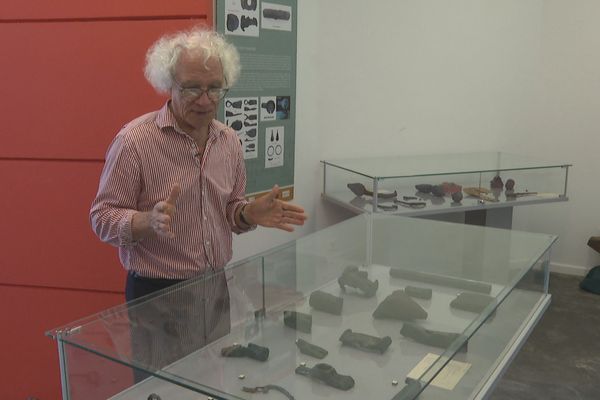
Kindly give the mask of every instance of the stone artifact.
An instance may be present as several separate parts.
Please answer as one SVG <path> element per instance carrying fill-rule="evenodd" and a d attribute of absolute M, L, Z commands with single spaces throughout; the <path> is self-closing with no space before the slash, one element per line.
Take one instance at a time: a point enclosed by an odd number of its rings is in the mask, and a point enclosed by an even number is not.
<path fill-rule="evenodd" d="M 339 374 L 331 365 L 324 363 L 320 363 L 311 368 L 304 366 L 300 366 L 295 369 L 295 373 L 299 375 L 307 376 L 315 380 L 337 389 L 344 390 L 348 390 L 355 386 L 355 381 L 351 376 Z"/>
<path fill-rule="evenodd" d="M 498 189 L 502 190 L 504 186 L 504 184 L 501 177 L 498 175 L 496 175 L 490 182 L 490 188 L 493 189 Z"/>
<path fill-rule="evenodd" d="M 451 195 L 454 193 L 461 192 L 462 190 L 462 186 L 457 184 L 453 182 L 444 182 L 441 184 L 442 190 L 443 190 L 445 194 L 449 194 Z"/>
<path fill-rule="evenodd" d="M 357 266 L 347 266 L 338 280 L 341 289 L 345 292 L 347 286 L 358 289 L 364 297 L 370 297 L 374 296 L 378 288 L 378 280 L 372 281 L 368 280 L 368 273 L 365 271 L 360 271 Z"/>
<path fill-rule="evenodd" d="M 402 290 L 396 290 L 382 301 L 373 313 L 373 317 L 377 319 L 384 319 L 407 320 L 426 319 L 428 315 L 426 311 L 407 294 Z"/>
<path fill-rule="evenodd" d="M 284 311 L 284 325 L 290 328 L 295 329 L 301 332 L 307 333 L 311 333 L 312 325 L 312 315 L 294 311 Z"/>
<path fill-rule="evenodd" d="M 343 298 L 318 290 L 311 293 L 309 300 L 309 305 L 314 308 L 321 311 L 336 315 L 341 315 L 342 311 L 343 303 Z"/>
<path fill-rule="evenodd" d="M 447 348 L 461 336 L 459 333 L 455 333 L 429 330 L 424 328 L 416 324 L 408 322 L 405 322 L 400 332 L 401 335 L 412 339 L 419 343 L 435 347 Z M 467 342 L 465 337 L 465 342 L 459 351 L 467 351 Z"/>
<path fill-rule="evenodd" d="M 430 288 L 424 288 L 412 286 L 406 286 L 404 290 L 406 294 L 410 295 L 409 296 L 428 300 L 432 298 L 432 289 Z"/>
<path fill-rule="evenodd" d="M 239 344 L 235 344 L 231 346 L 225 347 L 221 349 L 221 355 L 224 357 L 245 357 L 253 359 L 259 361 L 266 361 L 269 356 L 269 349 L 252 343 L 248 343 L 248 345 L 244 346 Z"/>
<path fill-rule="evenodd" d="M 365 195 L 373 197 L 374 193 L 371 191 L 367 190 L 365 186 L 361 183 L 350 183 L 346 186 L 357 196 L 361 196 Z M 397 197 L 397 191 L 392 192 L 378 191 L 378 198 L 383 199 L 392 199 Z"/>
<path fill-rule="evenodd" d="M 328 353 L 328 351 L 318 346 L 312 344 L 300 338 L 296 339 L 296 344 L 302 354 L 308 355 L 319 359 L 323 359 Z"/>
<path fill-rule="evenodd" d="M 491 293 L 491 284 L 475 281 L 456 278 L 449 276 L 440 275 L 424 272 L 399 268 L 390 268 L 389 275 L 396 278 L 420 281 L 426 283 L 452 287 L 475 292 L 487 293 Z"/>
<path fill-rule="evenodd" d="M 462 201 L 463 197 L 462 191 L 458 191 L 451 194 L 451 196 L 452 200 L 456 203 L 460 203 Z"/>
<path fill-rule="evenodd" d="M 432 185 L 431 192 L 432 194 L 437 197 L 443 197 L 445 194 L 442 185 L 434 185 L 433 187 Z"/>
<path fill-rule="evenodd" d="M 515 182 L 514 180 L 509 178 L 505 183 L 505 189 L 510 191 L 514 190 Z"/>
<path fill-rule="evenodd" d="M 401 391 L 394 396 L 391 400 L 413 400 L 419 398 L 416 396 L 421 392 L 422 388 L 421 383 L 417 380 L 409 378 L 406 378 L 405 382 L 406 384 Z"/>
<path fill-rule="evenodd" d="M 383 354 L 392 343 L 391 337 L 387 336 L 381 338 L 361 333 L 355 333 L 350 329 L 346 329 L 339 339 L 343 345 L 369 352 Z"/>
<path fill-rule="evenodd" d="M 431 193 L 433 186 L 434 185 L 428 184 L 417 184 L 416 186 L 415 184 L 415 188 L 418 192 L 425 193 Z"/>
<path fill-rule="evenodd" d="M 462 292 L 450 303 L 450 306 L 458 309 L 472 312 L 479 313 L 483 311 L 486 307 L 495 301 L 494 297 L 480 293 Z"/>
<path fill-rule="evenodd" d="M 243 386 L 242 391 L 249 393 L 268 393 L 270 389 L 271 390 L 274 390 L 280 392 L 290 400 L 295 400 L 293 396 L 284 388 L 280 386 L 276 385 L 269 384 L 269 385 L 254 387 L 244 387 Z"/>

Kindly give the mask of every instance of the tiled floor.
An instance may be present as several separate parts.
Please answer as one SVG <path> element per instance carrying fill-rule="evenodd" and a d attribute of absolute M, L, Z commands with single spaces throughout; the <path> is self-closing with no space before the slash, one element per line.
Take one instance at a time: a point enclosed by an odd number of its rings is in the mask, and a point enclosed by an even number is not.
<path fill-rule="evenodd" d="M 550 306 L 491 395 L 489 400 L 600 400 L 600 295 L 592 294 L 579 289 L 580 277 L 552 273 L 550 280 L 550 290 L 552 301 Z"/>

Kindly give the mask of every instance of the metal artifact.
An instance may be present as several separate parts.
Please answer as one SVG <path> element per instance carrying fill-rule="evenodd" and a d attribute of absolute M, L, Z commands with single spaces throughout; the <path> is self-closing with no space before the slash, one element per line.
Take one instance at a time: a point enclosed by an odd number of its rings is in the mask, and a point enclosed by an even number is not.
<path fill-rule="evenodd" d="M 426 329 L 414 323 L 409 322 L 405 322 L 400 332 L 401 335 L 412 339 L 419 343 L 431 346 L 443 348 L 447 348 L 458 339 L 461 335 L 458 333 L 445 332 Z M 464 344 L 459 351 L 467 351 L 467 343 L 466 336 Z"/>
<path fill-rule="evenodd" d="M 285 310 L 284 313 L 284 325 L 290 328 L 295 329 L 301 332 L 307 333 L 311 333 L 312 327 L 312 315 L 294 311 L 289 311 Z"/>
<path fill-rule="evenodd" d="M 390 205 L 378 204 L 378 208 L 382 209 L 384 211 L 396 211 L 398 208 L 399 207 L 395 204 Z"/>
<path fill-rule="evenodd" d="M 405 201 L 397 199 L 395 199 L 394 202 L 395 204 L 399 204 L 405 207 L 414 208 L 422 208 L 426 207 L 426 202 L 422 201 Z"/>
<path fill-rule="evenodd" d="M 355 333 L 350 329 L 346 329 L 340 337 L 339 339 L 343 345 L 355 348 L 364 351 L 382 354 L 388 349 L 392 342 L 391 338 L 387 336 L 381 338 L 361 333 Z"/>
<path fill-rule="evenodd" d="M 234 344 L 231 346 L 225 347 L 221 349 L 221 355 L 224 357 L 245 357 L 264 362 L 268 359 L 269 355 L 269 349 L 266 347 L 260 346 L 252 343 L 248 343 L 248 345 L 244 346 L 240 344 Z"/>
<path fill-rule="evenodd" d="M 368 273 L 365 271 L 359 271 L 358 266 L 347 266 L 338 280 L 338 283 L 342 291 L 346 291 L 347 286 L 355 288 L 359 290 L 363 296 L 368 297 L 374 296 L 377 290 L 379 285 L 377 280 L 371 282 L 368 278 Z"/>
<path fill-rule="evenodd" d="M 328 353 L 328 351 L 320 347 L 310 343 L 300 338 L 296 339 L 296 344 L 302 354 L 308 355 L 319 359 L 323 359 Z"/>
<path fill-rule="evenodd" d="M 245 392 L 250 393 L 268 393 L 270 389 L 271 390 L 274 390 L 279 392 L 286 396 L 289 400 L 295 400 L 294 398 L 287 390 L 280 386 L 276 385 L 269 384 L 269 385 L 254 387 L 244 387 L 241 389 Z"/>
<path fill-rule="evenodd" d="M 374 193 L 371 191 L 367 190 L 365 186 L 361 183 L 350 183 L 346 186 L 357 196 L 361 196 L 365 195 L 373 197 Z M 383 199 L 392 199 L 397 197 L 397 191 L 392 192 L 388 192 L 378 191 L 378 198 Z"/>
<path fill-rule="evenodd" d="M 450 304 L 450 306 L 461 310 L 473 312 L 478 313 L 482 312 L 488 306 L 495 301 L 495 298 L 491 296 L 479 293 L 465 292 L 461 292 Z"/>
<path fill-rule="evenodd" d="M 418 394 L 422 391 L 422 384 L 417 380 L 409 378 L 406 378 L 405 382 L 406 384 L 401 391 L 394 396 L 391 400 L 410 400 L 417 399 Z"/>
<path fill-rule="evenodd" d="M 309 300 L 309 305 L 314 308 L 321 311 L 336 315 L 341 315 L 342 311 L 343 303 L 343 298 L 318 290 L 311 293 Z"/>
<path fill-rule="evenodd" d="M 295 373 L 300 375 L 307 376 L 315 380 L 340 390 L 348 390 L 355 386 L 355 381 L 351 376 L 339 374 L 334 367 L 325 363 L 320 363 L 311 368 L 304 366 L 300 366 L 295 369 Z"/>

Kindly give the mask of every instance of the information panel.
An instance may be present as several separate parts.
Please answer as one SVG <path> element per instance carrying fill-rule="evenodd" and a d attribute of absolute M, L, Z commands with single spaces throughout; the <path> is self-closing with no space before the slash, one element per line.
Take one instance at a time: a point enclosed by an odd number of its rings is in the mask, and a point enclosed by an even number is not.
<path fill-rule="evenodd" d="M 246 192 L 249 197 L 255 197 L 270 190 L 277 183 L 282 189 L 281 198 L 288 201 L 294 197 L 293 185 L 295 154 L 295 130 L 297 7 L 295 0 L 218 0 L 216 10 L 216 29 L 238 48 L 242 65 L 241 77 L 223 101 L 218 117 L 237 132 L 243 149 L 248 179 Z"/>

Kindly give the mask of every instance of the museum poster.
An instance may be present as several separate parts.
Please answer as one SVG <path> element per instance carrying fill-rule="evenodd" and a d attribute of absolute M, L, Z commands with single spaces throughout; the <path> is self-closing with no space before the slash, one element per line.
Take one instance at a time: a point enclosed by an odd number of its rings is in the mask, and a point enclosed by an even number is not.
<path fill-rule="evenodd" d="M 251 198 L 269 191 L 274 184 L 278 184 L 282 189 L 281 193 L 284 200 L 292 199 L 294 194 L 293 188 L 295 153 L 295 117 L 297 17 L 295 0 L 216 0 L 216 27 L 239 51 L 243 70 L 238 83 L 228 92 L 219 110 L 219 119 L 236 131 L 241 142 L 248 177 L 246 193 Z"/>

